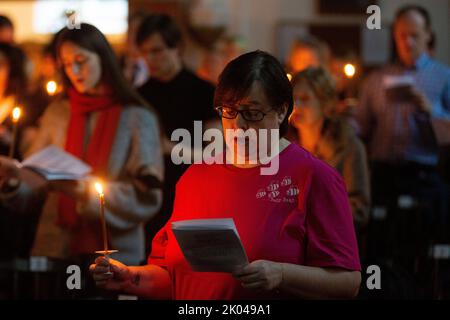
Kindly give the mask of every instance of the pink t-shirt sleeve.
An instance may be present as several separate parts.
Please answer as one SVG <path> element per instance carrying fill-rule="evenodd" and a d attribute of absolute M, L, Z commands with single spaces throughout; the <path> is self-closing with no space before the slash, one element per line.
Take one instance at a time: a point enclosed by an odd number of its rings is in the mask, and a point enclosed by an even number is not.
<path fill-rule="evenodd" d="M 358 249 L 350 206 L 344 182 L 338 173 L 333 169 L 321 161 L 317 161 L 312 174 L 306 206 L 307 213 L 306 218 L 306 235 L 307 239 L 306 252 L 306 265 L 320 267 L 337 267 L 350 270 L 361 270 Z"/>

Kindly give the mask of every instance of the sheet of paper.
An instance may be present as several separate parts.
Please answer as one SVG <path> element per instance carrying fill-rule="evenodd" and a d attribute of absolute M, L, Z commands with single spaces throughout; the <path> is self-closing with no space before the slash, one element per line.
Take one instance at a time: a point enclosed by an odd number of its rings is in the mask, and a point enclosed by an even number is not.
<path fill-rule="evenodd" d="M 91 171 L 91 167 L 79 159 L 72 155 L 57 147 L 52 145 L 41 150 L 35 153 L 23 161 L 21 165 L 37 172 L 44 176 L 48 180 L 77 180 L 85 178 Z"/>
<path fill-rule="evenodd" d="M 408 86 L 414 86 L 415 82 L 413 77 L 409 75 L 387 75 L 383 77 L 383 84 L 386 89 Z"/>
<path fill-rule="evenodd" d="M 185 220 L 172 223 L 172 230 L 186 259 L 194 271 L 201 272 L 226 272 L 231 273 L 237 268 L 248 264 L 248 259 L 233 220 L 231 219 L 201 219 L 197 220 Z"/>

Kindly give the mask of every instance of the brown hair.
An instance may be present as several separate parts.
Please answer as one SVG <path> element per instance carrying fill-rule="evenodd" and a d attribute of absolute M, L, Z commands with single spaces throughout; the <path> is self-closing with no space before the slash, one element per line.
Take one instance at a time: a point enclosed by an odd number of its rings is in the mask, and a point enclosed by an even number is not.
<path fill-rule="evenodd" d="M 322 67 L 310 67 L 296 74 L 292 79 L 292 84 L 293 88 L 300 83 L 306 83 L 312 90 L 320 102 L 320 104 L 325 115 L 325 116 L 330 117 L 335 115 L 336 111 L 335 107 L 337 102 L 337 94 L 334 81 L 329 73 Z"/>
<path fill-rule="evenodd" d="M 290 50 L 288 54 L 288 59 L 287 63 L 289 64 L 291 58 L 295 51 L 301 48 L 305 48 L 313 50 L 316 54 L 319 61 L 321 65 L 327 66 L 329 64 L 330 56 L 330 51 L 329 47 L 326 43 L 311 35 L 298 38 L 292 43 Z M 290 64 L 288 67 L 289 68 L 293 67 Z"/>

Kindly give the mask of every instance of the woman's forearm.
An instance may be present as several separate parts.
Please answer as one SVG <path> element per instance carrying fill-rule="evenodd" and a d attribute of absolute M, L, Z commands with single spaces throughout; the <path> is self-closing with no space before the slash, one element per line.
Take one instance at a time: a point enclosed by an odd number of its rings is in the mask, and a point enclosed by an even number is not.
<path fill-rule="evenodd" d="M 329 268 L 313 267 L 282 263 L 283 278 L 280 287 L 281 290 L 303 298 L 316 299 L 350 299 L 356 297 L 359 290 L 361 279 L 360 271 L 350 271 L 334 268 Z"/>
<path fill-rule="evenodd" d="M 130 273 L 130 279 L 124 287 L 124 293 L 131 294 L 144 298 L 153 299 L 171 299 L 171 283 L 168 271 L 156 265 L 146 265 L 144 266 L 139 266 L 129 267 Z"/>

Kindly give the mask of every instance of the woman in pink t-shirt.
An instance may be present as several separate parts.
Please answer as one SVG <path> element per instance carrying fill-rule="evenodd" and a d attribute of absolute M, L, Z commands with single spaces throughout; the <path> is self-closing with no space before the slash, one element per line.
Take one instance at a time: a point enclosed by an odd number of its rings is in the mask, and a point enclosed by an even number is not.
<path fill-rule="evenodd" d="M 214 161 L 191 166 L 178 181 L 173 213 L 169 221 L 154 238 L 147 266 L 126 266 L 115 260 L 101 257 L 90 267 L 97 286 L 153 299 L 251 299 L 308 298 L 354 298 L 357 294 L 361 280 L 359 259 L 351 212 L 344 183 L 336 171 L 301 148 L 281 138 L 287 131 L 287 116 L 293 108 L 292 87 L 281 65 L 273 56 L 261 51 L 255 51 L 243 55 L 229 63 L 221 75 L 215 96 L 215 106 L 221 117 L 227 147 L 224 153 L 216 156 Z M 171 230 L 171 223 L 182 219 L 233 218 L 250 264 L 235 269 L 234 273 L 194 272 L 186 260 Z M 233 135 L 240 129 L 248 133 L 255 129 L 255 136 L 242 140 Z M 238 141 L 245 141 L 243 150 L 237 147 Z M 269 129 L 267 136 L 261 129 Z M 262 155 L 274 153 L 270 158 Z M 264 147 L 269 152 L 261 152 Z"/>

